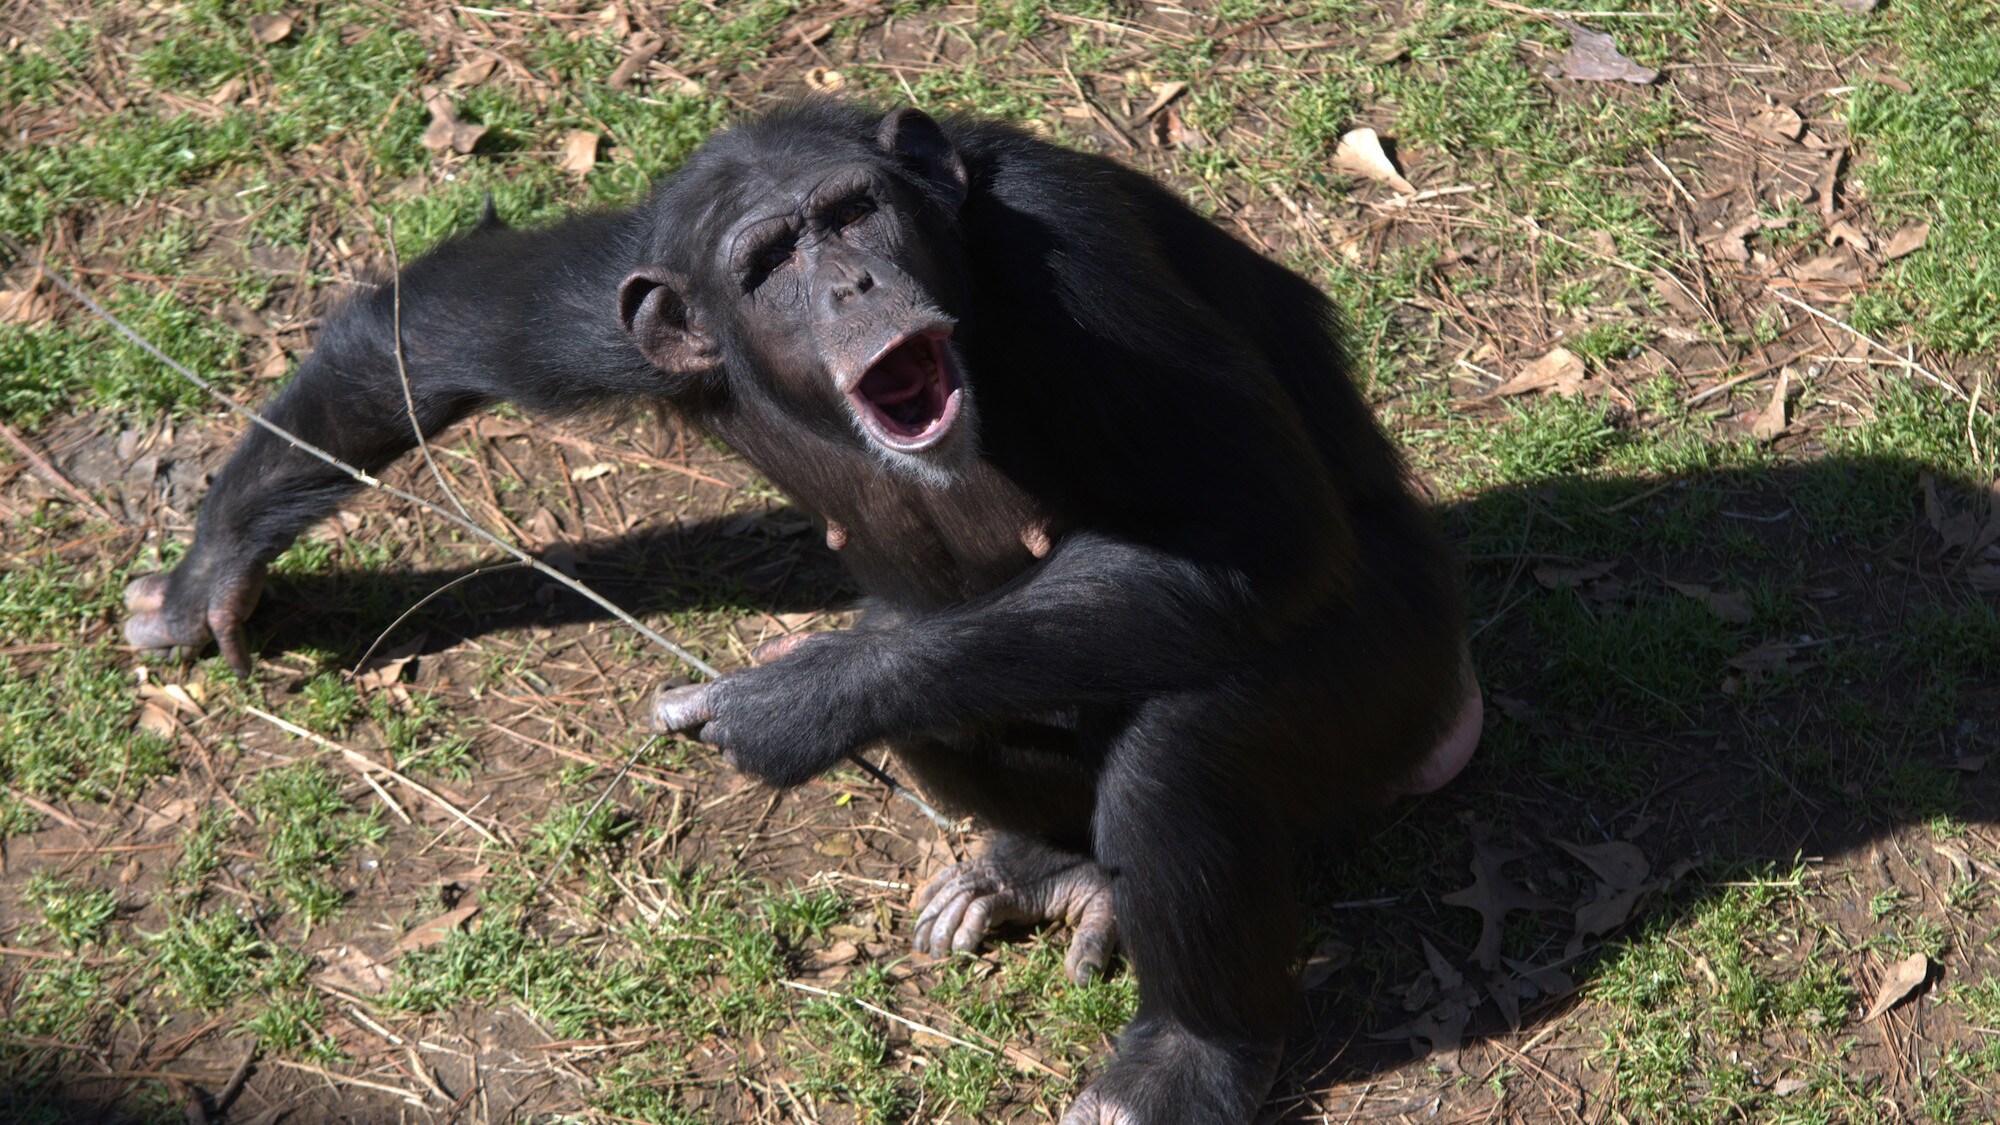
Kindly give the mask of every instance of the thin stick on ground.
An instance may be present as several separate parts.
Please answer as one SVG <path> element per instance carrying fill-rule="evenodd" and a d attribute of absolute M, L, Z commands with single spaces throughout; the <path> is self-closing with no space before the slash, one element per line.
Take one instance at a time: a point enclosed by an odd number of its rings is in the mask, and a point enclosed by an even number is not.
<path fill-rule="evenodd" d="M 404 611 L 379 633 L 351 670 L 349 675 L 358 675 L 386 639 L 405 621 L 432 601 L 456 587 L 483 575 L 522 568 L 522 563 L 516 561 L 490 566 L 480 567 L 450 580 L 432 590 Z"/>
<path fill-rule="evenodd" d="M 287 732 L 332 752 L 338 753 L 363 772 L 370 770 L 377 771 L 409 788 L 495 846 L 507 846 L 500 838 L 436 791 L 391 767 L 375 761 L 356 751 L 253 705 L 244 704 L 245 711 Z"/>
<path fill-rule="evenodd" d="M 1907 357 L 1868 336 L 1848 323 L 1805 302 L 1773 288 L 1772 295 L 1807 312 L 1814 317 L 1840 328 L 1886 356 L 1900 366 L 1934 384 L 1953 397 L 1963 400 L 1968 397 L 1963 390 Z"/>
<path fill-rule="evenodd" d="M 113 515 L 80 489 L 37 452 L 6 423 L 0 421 L 0 434 L 29 464 L 40 475 L 98 518 L 108 523 L 119 522 Z"/>
<path fill-rule="evenodd" d="M 708 680 L 721 679 L 720 671 L 651 628 L 601 594 L 490 531 L 469 518 L 386 482 L 310 443 L 229 397 L 207 380 L 168 355 L 99 304 L 64 275 L 10 235 L 0 231 L 0 243 L 44 272 L 58 287 L 138 347 L 235 414 L 369 488 L 401 499 L 466 531 L 512 557 L 520 565 L 528 567 L 592 602 L 641 636 L 672 655 Z M 953 831 L 955 823 L 857 752 L 848 753 L 848 760 L 922 813 L 942 830 Z M 397 353 L 399 372 L 408 383 L 399 346 Z"/>
<path fill-rule="evenodd" d="M 642 755 L 659 741 L 660 735 L 655 733 L 642 742 L 625 760 L 619 769 L 602 789 L 535 888 L 534 897 L 539 897 L 564 864 L 591 821 L 608 801 L 612 793 L 628 774 Z"/>

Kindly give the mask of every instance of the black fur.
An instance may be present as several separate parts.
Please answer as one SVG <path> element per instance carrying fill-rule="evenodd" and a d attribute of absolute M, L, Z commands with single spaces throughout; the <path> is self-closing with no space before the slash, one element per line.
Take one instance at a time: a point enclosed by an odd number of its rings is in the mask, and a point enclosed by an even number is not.
<path fill-rule="evenodd" d="M 1463 697 L 1461 609 L 1445 554 L 1346 372 L 1329 303 L 1309 283 L 1249 251 L 1143 175 L 988 122 L 952 119 L 942 126 L 962 181 L 928 135 L 888 152 L 877 112 L 811 103 L 718 134 L 641 206 L 522 232 L 485 224 L 414 262 L 400 282 L 406 360 L 427 432 L 503 398 L 551 414 L 609 402 L 668 402 L 737 449 L 804 507 L 847 535 L 842 555 L 867 598 L 864 624 L 720 681 L 703 696 L 701 734 L 742 766 L 782 785 L 803 782 L 861 744 L 888 739 L 931 794 L 1006 833 L 1093 858 L 1111 879 L 1120 935 L 1140 978 L 1141 1010 L 1088 1106 L 1136 1122 L 1246 1121 L 1269 1085 L 1290 1011 L 1295 934 L 1291 860 L 1295 843 L 1411 770 L 1456 716 Z M 936 481 L 896 470 L 808 374 L 760 349 L 773 332 L 720 261 L 719 242 L 740 215 L 785 207 L 784 187 L 808 173 L 849 167 L 891 180 L 896 262 L 956 324 L 952 337 L 977 414 L 976 443 Z M 351 491 L 351 483 L 255 429 L 214 484 L 190 559 L 170 577 L 146 638 L 200 644 L 220 593 L 256 580 L 265 562 Z M 392 291 L 382 287 L 333 318 L 297 378 L 269 408 L 273 420 L 357 463 L 379 468 L 413 445 L 391 349 Z M 659 314 L 669 336 L 697 317 L 715 362 L 685 350 L 651 363 L 620 316 L 646 300 L 657 275 L 686 301 Z M 1038 560 L 1021 534 L 1043 526 L 1055 549 Z"/>

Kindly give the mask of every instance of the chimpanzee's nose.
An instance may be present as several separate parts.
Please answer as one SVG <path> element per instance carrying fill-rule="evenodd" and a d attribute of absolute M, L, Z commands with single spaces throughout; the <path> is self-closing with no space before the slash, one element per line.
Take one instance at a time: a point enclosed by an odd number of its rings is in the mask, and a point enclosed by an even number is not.
<path fill-rule="evenodd" d="M 875 283 L 870 272 L 864 268 L 857 268 L 847 272 L 847 277 L 835 281 L 830 294 L 836 303 L 846 302 L 871 290 Z"/>

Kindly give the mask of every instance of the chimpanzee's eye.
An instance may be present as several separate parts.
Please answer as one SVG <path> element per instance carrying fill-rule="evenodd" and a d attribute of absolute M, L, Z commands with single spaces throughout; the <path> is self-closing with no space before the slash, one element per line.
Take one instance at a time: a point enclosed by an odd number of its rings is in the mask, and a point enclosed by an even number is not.
<path fill-rule="evenodd" d="M 753 268 L 757 274 L 764 275 L 772 273 L 783 267 L 790 258 L 792 253 L 791 243 L 776 243 L 759 251 L 753 262 Z"/>
<path fill-rule="evenodd" d="M 874 212 L 874 206 L 867 200 L 858 198 L 846 201 L 836 206 L 832 216 L 834 229 L 841 229 L 861 220 Z"/>

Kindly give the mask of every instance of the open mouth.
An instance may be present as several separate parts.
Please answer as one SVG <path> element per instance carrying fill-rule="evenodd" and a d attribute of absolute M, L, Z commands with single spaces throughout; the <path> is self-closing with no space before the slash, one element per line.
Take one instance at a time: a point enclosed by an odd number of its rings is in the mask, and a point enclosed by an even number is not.
<path fill-rule="evenodd" d="M 916 452 L 935 444 L 948 433 L 959 410 L 961 394 L 954 363 L 945 342 L 949 331 L 931 330 L 905 336 L 891 345 L 873 360 L 847 394 L 868 432 L 885 445 L 900 452 Z"/>

